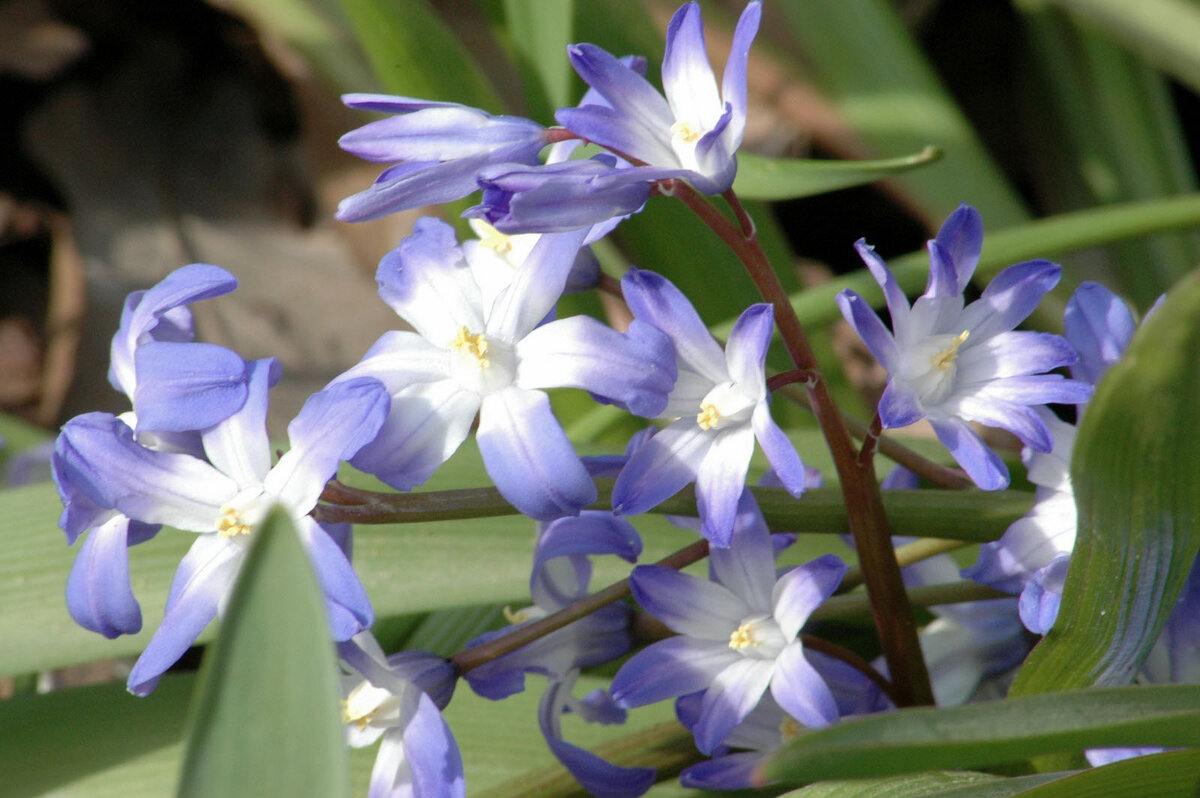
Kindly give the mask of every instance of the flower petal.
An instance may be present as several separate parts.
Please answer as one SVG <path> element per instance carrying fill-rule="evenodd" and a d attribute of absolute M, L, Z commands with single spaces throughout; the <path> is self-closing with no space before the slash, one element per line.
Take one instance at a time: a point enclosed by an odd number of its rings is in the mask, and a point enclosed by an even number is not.
<path fill-rule="evenodd" d="M 678 288 L 664 277 L 653 272 L 632 268 L 622 279 L 623 294 L 635 317 L 652 325 L 667 334 L 675 347 L 681 371 L 685 369 L 706 377 L 711 386 L 729 380 L 725 356 L 690 302 Z"/>
<path fill-rule="evenodd" d="M 356 377 L 373 377 L 381 381 L 393 395 L 411 385 L 438 381 L 450 378 L 450 351 L 432 343 L 417 333 L 409 331 L 389 331 L 382 335 L 357 364 L 336 378 L 335 383 Z"/>
<path fill-rule="evenodd" d="M 414 233 L 381 259 L 376 275 L 381 298 L 423 337 L 435 345 L 447 346 L 464 326 L 473 334 L 483 330 L 484 320 L 479 289 L 457 243 L 453 228 L 443 221 L 430 217 L 423 217 L 416 222 Z"/>
<path fill-rule="evenodd" d="M 198 537 L 181 562 L 172 581 L 163 620 L 131 671 L 127 683 L 129 691 L 136 695 L 145 696 L 153 690 L 162 674 L 181 657 L 217 614 L 218 608 L 229 594 L 245 554 L 246 548 L 235 541 L 213 534 Z"/>
<path fill-rule="evenodd" d="M 725 739 L 737 724 L 741 722 L 758 704 L 771 681 L 776 667 L 776 661 L 739 657 L 739 659 L 717 675 L 712 684 L 705 693 L 699 718 L 693 730 L 697 747 L 705 754 L 711 754 Z"/>
<path fill-rule="evenodd" d="M 967 473 L 977 486 L 985 490 L 996 490 L 1005 488 L 1009 483 L 1009 473 L 1003 462 L 983 441 L 965 421 L 951 417 L 928 419 L 939 440 L 950 452 L 956 461 Z"/>
<path fill-rule="evenodd" d="M 905 293 L 900 287 L 890 269 L 882 259 L 875 252 L 873 247 L 867 244 L 864 239 L 859 239 L 855 244 L 855 249 L 883 291 L 892 321 L 892 328 L 897 338 L 906 340 L 908 335 L 907 329 L 910 306 Z"/>
<path fill-rule="evenodd" d="M 620 669 L 614 677 L 610 691 L 616 703 L 626 709 L 641 706 L 707 689 L 716 675 L 742 657 L 725 644 L 679 636 L 656 642 L 633 655 Z"/>
<path fill-rule="evenodd" d="M 644 609 L 675 632 L 698 639 L 728 644 L 731 634 L 746 617 L 760 608 L 748 604 L 744 597 L 735 594 L 727 587 L 663 566 L 645 565 L 635 567 L 630 576 L 630 584 L 634 597 Z"/>
<path fill-rule="evenodd" d="M 674 350 L 667 336 L 648 324 L 635 320 L 624 335 L 590 317 L 581 315 L 557 320 L 536 329 L 517 344 L 518 365 L 516 383 L 519 387 L 529 389 L 560 387 L 580 388 L 621 405 L 637 415 L 653 418 L 663 410 L 676 378 Z"/>
<path fill-rule="evenodd" d="M 513 387 L 487 395 L 482 402 L 477 439 L 487 472 L 503 496 L 523 513 L 538 520 L 550 520 L 566 515 L 574 515 L 597 498 L 596 487 L 552 412 L 547 394 Z"/>
<path fill-rule="evenodd" d="M 981 216 L 977 210 L 963 203 L 948 217 L 939 230 L 936 239 L 940 249 L 949 259 L 957 276 L 959 294 L 964 290 L 972 277 L 981 254 L 984 230 Z"/>
<path fill-rule="evenodd" d="M 728 546 L 737 512 L 739 499 L 745 487 L 746 475 L 754 447 L 754 433 L 749 426 L 719 430 L 699 466 L 696 481 L 696 494 L 702 525 L 702 534 L 715 546 Z"/>
<path fill-rule="evenodd" d="M 457 449 L 469 432 L 480 406 L 478 394 L 463 390 L 451 379 L 438 382 L 414 385 L 399 392 L 393 396 L 390 410 L 374 440 L 362 448 L 350 461 L 356 468 L 373 475 L 398 490 L 406 491 L 425 482 Z"/>
<path fill-rule="evenodd" d="M 794 641 L 779 655 L 770 685 L 772 695 L 787 713 L 803 724 L 811 728 L 820 728 L 836 722 L 839 718 L 837 703 L 829 687 L 817 671 L 805 658 L 803 648 L 799 641 Z"/>
<path fill-rule="evenodd" d="M 774 328 L 772 306 L 764 302 L 749 307 L 740 315 L 731 332 L 725 348 L 727 369 L 731 379 L 739 386 L 746 395 L 761 399 L 766 395 L 764 364 Z"/>
<path fill-rule="evenodd" d="M 269 387 L 277 378 L 280 368 L 278 360 L 271 358 L 246 363 L 247 387 L 246 400 L 238 411 L 214 426 L 202 431 L 205 453 L 214 466 L 241 486 L 258 485 L 271 467 L 271 449 L 266 427 Z"/>
<path fill-rule="evenodd" d="M 1129 308 L 1120 298 L 1098 283 L 1083 281 L 1068 302 L 1064 315 L 1064 328 L 1067 338 L 1079 353 L 1079 361 L 1072 369 L 1072 377 L 1096 384 L 1105 371 L 1123 354 L 1136 329 L 1136 324 Z"/>
<path fill-rule="evenodd" d="M 722 98 L 729 106 L 732 112 L 727 135 L 735 150 L 742 140 L 747 112 L 746 89 L 747 83 L 747 66 L 750 47 L 758 31 L 761 17 L 761 2 L 749 2 L 740 16 L 734 32 L 731 49 L 724 69 L 721 92 Z"/>
<path fill-rule="evenodd" d="M 787 489 L 792 496 L 799 497 L 807 486 L 809 475 L 799 455 L 791 441 L 770 416 L 769 406 L 765 401 L 755 407 L 751 419 L 754 436 L 763 450 L 780 485 Z"/>
<path fill-rule="evenodd" d="M 487 315 L 486 326 L 487 332 L 502 339 L 515 342 L 526 336 L 546 318 L 562 294 L 579 250 L 587 233 L 586 228 L 568 232 L 546 234 L 541 236 L 520 268 L 510 286 L 499 295 Z"/>
<path fill-rule="evenodd" d="M 247 396 L 247 365 L 239 355 L 224 347 L 202 343 L 180 343 L 151 341 L 138 347 L 134 355 L 137 383 L 132 398 L 139 430 L 170 431 L 187 431 L 205 429 L 230 416 L 242 406 Z"/>
<path fill-rule="evenodd" d="M 844 318 L 855 330 L 876 359 L 888 373 L 894 372 L 899 363 L 898 354 L 894 339 L 874 310 L 856 292 L 846 289 L 837 294 L 836 300 Z"/>
<path fill-rule="evenodd" d="M 1061 276 L 1061 267 L 1047 260 L 1035 260 L 1008 267 L 998 274 L 987 286 L 978 300 L 964 309 L 961 319 L 964 326 L 971 331 L 971 336 L 980 341 L 1013 329 L 1033 311 L 1043 296 L 1057 284 Z"/>
<path fill-rule="evenodd" d="M 696 478 L 698 467 L 715 439 L 716 435 L 700 429 L 694 418 L 683 418 L 657 433 L 631 456 L 614 483 L 612 498 L 614 512 L 621 515 L 632 515 L 645 512 L 676 493 Z"/>
<path fill-rule="evenodd" d="M 335 474 L 341 462 L 347 460 L 375 438 L 389 411 L 391 401 L 382 383 L 372 377 L 360 377 L 335 384 L 309 397 L 297 416 L 288 426 L 291 447 L 265 477 L 264 488 L 297 514 L 305 514 L 314 506 L 325 485 Z"/>
<path fill-rule="evenodd" d="M 711 130 L 724 107 L 717 88 L 715 76 L 709 63 L 699 4 L 692 2 L 681 6 L 674 14 L 667 29 L 665 51 L 661 74 L 664 93 L 676 120 L 687 121 Z"/>
<path fill-rule="evenodd" d="M 416 710 L 403 729 L 402 736 L 405 759 L 411 772 L 411 794 L 423 798 L 465 798 L 465 787 L 462 758 L 456 740 L 434 702 L 425 693 L 419 693 Z"/>
<path fill-rule="evenodd" d="M 765 757 L 765 753 L 758 751 L 745 751 L 722 756 L 690 766 L 682 771 L 679 776 L 680 785 L 684 788 L 706 790 L 748 790 L 758 785 L 755 776 L 755 770 Z"/>
<path fill-rule="evenodd" d="M 143 627 L 140 606 L 133 594 L 129 575 L 128 542 L 129 518 L 118 514 L 103 524 L 92 529 L 80 548 L 68 577 L 66 591 L 67 606 L 72 618 L 83 627 L 112 639 L 124 634 L 135 634 Z"/>
<path fill-rule="evenodd" d="M 775 554 L 769 531 L 752 493 L 745 489 L 739 502 L 739 510 L 729 548 L 713 547 L 710 552 L 710 567 L 714 580 L 741 599 L 751 614 L 758 613 L 768 615 L 772 613 L 771 588 L 775 581 Z M 742 621 L 740 617 L 734 620 L 735 626 Z"/>
<path fill-rule="evenodd" d="M 775 584 L 772 596 L 773 614 L 785 638 L 790 641 L 797 637 L 801 628 L 813 611 L 831 596 L 847 571 L 847 565 L 835 555 L 827 554 L 787 571 Z"/>

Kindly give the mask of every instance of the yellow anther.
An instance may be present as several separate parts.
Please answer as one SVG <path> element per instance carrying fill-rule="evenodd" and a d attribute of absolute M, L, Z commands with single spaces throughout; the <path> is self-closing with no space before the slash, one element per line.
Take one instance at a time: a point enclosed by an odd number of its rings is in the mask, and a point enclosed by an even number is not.
<path fill-rule="evenodd" d="M 671 126 L 670 131 L 673 136 L 687 143 L 694 143 L 701 137 L 702 131 L 695 128 L 689 123 L 685 121 L 678 121 Z"/>
<path fill-rule="evenodd" d="M 505 606 L 503 610 L 503 614 L 508 623 L 515 625 L 530 620 L 534 614 L 534 607 L 528 607 L 514 612 L 510 606 Z"/>
<path fill-rule="evenodd" d="M 237 510 L 231 507 L 222 507 L 217 523 L 216 530 L 221 537 L 230 538 L 249 533 L 251 528 L 241 517 Z"/>
<path fill-rule="evenodd" d="M 780 724 L 779 730 L 784 741 L 790 740 L 799 735 L 801 731 L 800 726 L 795 719 L 789 716 L 785 716 Z"/>
<path fill-rule="evenodd" d="M 720 421 L 721 415 L 715 405 L 711 404 L 702 404 L 701 411 L 697 416 L 697 422 L 702 430 L 707 430 L 713 428 Z"/>
<path fill-rule="evenodd" d="M 488 351 L 488 340 L 484 334 L 471 335 L 466 326 L 460 326 L 458 333 L 452 344 L 453 348 L 465 354 L 473 356 L 478 362 L 479 367 L 485 369 L 490 368 L 491 363 L 487 355 Z"/>
<path fill-rule="evenodd" d="M 955 359 L 959 349 L 969 336 L 969 330 L 963 330 L 948 347 L 937 354 L 931 360 L 932 365 L 943 371 L 948 370 Z"/>
<path fill-rule="evenodd" d="M 506 254 L 512 251 L 513 247 L 511 236 L 503 233 L 486 223 L 481 222 L 478 226 L 483 228 L 483 235 L 481 236 L 480 245 L 501 254 Z"/>
<path fill-rule="evenodd" d="M 746 622 L 741 625 L 731 634 L 729 642 L 729 647 L 735 650 L 741 650 L 745 648 L 758 645 L 759 641 L 755 634 L 755 630 L 752 622 Z"/>

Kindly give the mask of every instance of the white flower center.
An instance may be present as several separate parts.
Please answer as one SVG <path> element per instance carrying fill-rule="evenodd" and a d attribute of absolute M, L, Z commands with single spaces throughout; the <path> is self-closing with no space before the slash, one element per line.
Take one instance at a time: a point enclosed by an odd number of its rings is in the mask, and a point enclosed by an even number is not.
<path fill-rule="evenodd" d="M 718 385 L 711 389 L 701 401 L 696 421 L 702 430 L 719 429 L 746 423 L 751 419 L 756 400 L 746 395 L 734 382 L 730 381 Z"/>
<path fill-rule="evenodd" d="M 451 375 L 462 386 L 481 395 L 499 390 L 510 385 L 515 377 L 516 363 L 515 353 L 510 345 L 481 333 L 473 333 L 465 326 L 460 326 L 456 337 L 448 344 L 454 355 L 451 367 Z"/>
<path fill-rule="evenodd" d="M 754 616 L 743 620 L 737 629 L 730 636 L 729 647 L 746 657 L 758 659 L 775 659 L 788 644 L 777 622 L 770 616 Z"/>
<path fill-rule="evenodd" d="M 701 171 L 695 152 L 697 144 L 704 134 L 708 132 L 702 125 L 685 120 L 681 120 L 674 123 L 670 128 L 672 149 L 684 168 L 694 171 Z"/>
<path fill-rule="evenodd" d="M 930 336 L 907 352 L 901 365 L 898 376 L 912 388 L 924 406 L 940 404 L 952 392 L 957 374 L 957 360 L 960 349 L 969 337 L 969 329 L 957 334 L 942 334 Z"/>
<path fill-rule="evenodd" d="M 255 486 L 243 490 L 220 508 L 214 527 L 218 535 L 224 538 L 246 538 L 252 530 L 265 516 L 271 504 L 271 498 L 264 493 L 261 486 Z"/>
<path fill-rule="evenodd" d="M 342 703 L 342 723 L 347 724 L 355 724 L 360 731 L 364 729 L 381 714 L 392 712 L 398 712 L 399 704 L 398 698 L 388 690 L 377 687 L 364 680 L 353 689 Z"/>

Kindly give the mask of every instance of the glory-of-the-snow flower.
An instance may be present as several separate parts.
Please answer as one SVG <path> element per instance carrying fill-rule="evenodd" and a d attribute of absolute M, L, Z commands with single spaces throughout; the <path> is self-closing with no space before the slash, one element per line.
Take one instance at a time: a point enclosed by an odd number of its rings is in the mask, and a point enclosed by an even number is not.
<path fill-rule="evenodd" d="M 884 428 L 904 427 L 926 418 L 955 459 L 981 489 L 1005 488 L 1009 480 L 1008 468 L 971 427 L 970 421 L 1006 429 L 1035 451 L 1050 452 L 1052 437 L 1035 406 L 1051 403 L 1077 404 L 1090 398 L 1091 385 L 1045 372 L 1075 362 L 1076 352 L 1062 335 L 1015 330 L 1061 277 L 1061 267 L 1043 259 L 1010 266 L 995 277 L 976 301 L 966 305 L 963 294 L 975 270 L 982 247 L 983 227 L 978 212 L 964 204 L 949 217 L 929 245 L 931 268 L 926 291 L 911 306 L 885 262 L 861 239 L 855 246 L 884 293 L 893 326 L 890 332 L 861 295 L 846 289 L 837 296 L 840 311 L 888 373 L 888 383 L 877 409 Z"/>
<path fill-rule="evenodd" d="M 693 729 L 698 749 L 710 755 L 753 710 L 767 689 L 785 711 L 807 727 L 823 727 L 839 718 L 837 703 L 827 683 L 808 661 L 798 633 L 813 611 L 832 594 L 846 572 L 846 564 L 831 554 L 776 575 L 773 542 L 759 511 L 747 490 L 729 548 L 713 548 L 710 557 L 712 581 L 661 566 L 637 566 L 629 579 L 638 604 L 680 635 L 655 643 L 633 656 L 614 677 L 612 695 L 621 706 L 632 707 L 704 691 L 700 712 Z"/>
<path fill-rule="evenodd" d="M 172 580 L 163 621 L 129 674 L 129 690 L 144 695 L 153 689 L 162 673 L 184 653 L 225 604 L 246 553 L 253 528 L 276 502 L 289 512 L 317 573 L 335 640 L 345 640 L 370 625 L 374 616 L 364 590 L 347 557 L 349 527 L 326 529 L 307 515 L 339 465 L 375 435 L 388 409 L 388 396 L 379 381 L 363 378 L 339 384 L 310 397 L 288 429 L 291 448 L 274 466 L 266 430 L 267 390 L 277 377 L 278 363 L 270 359 L 251 362 L 247 401 L 237 413 L 200 433 L 206 460 L 186 453 L 150 450 L 136 443 L 129 427 L 115 417 L 101 413 L 84 414 L 68 423 L 61 436 L 64 467 L 75 481 L 130 518 L 147 524 L 165 524 L 198 534 Z"/>
<path fill-rule="evenodd" d="M 761 2 L 749 2 L 739 19 L 720 89 L 708 60 L 699 5 L 693 1 L 678 9 L 669 24 L 662 70 L 663 94 L 635 70 L 596 45 L 579 44 L 568 47 L 570 61 L 580 76 L 607 101 L 607 105 L 586 105 L 558 110 L 556 120 L 577 135 L 649 165 L 683 170 L 683 176 L 698 190 L 707 194 L 719 194 L 731 188 L 737 170 L 736 153 L 744 134 L 746 118 L 746 74 L 749 51 L 761 19 Z"/>
<path fill-rule="evenodd" d="M 153 450 L 201 452 L 199 431 L 232 415 L 244 404 L 247 394 L 247 365 L 239 355 L 223 347 L 194 341 L 193 319 L 188 304 L 227 293 L 235 289 L 238 281 L 222 268 L 207 264 L 193 264 L 177 269 L 151 288 L 130 293 L 125 303 L 119 328 L 111 341 L 110 384 L 128 397 L 132 409 L 117 418 L 131 429 L 138 444 Z M 142 623 L 141 611 L 130 584 L 128 548 L 154 537 L 160 526 L 130 519 L 73 475 L 65 457 L 66 438 L 57 439 L 50 464 L 65 509 L 59 521 L 70 543 L 87 533 L 67 580 L 66 599 L 71 617 L 83 627 L 111 638 L 140 631 Z"/>
<path fill-rule="evenodd" d="M 669 339 L 648 324 L 635 322 L 624 335 L 587 316 L 546 321 L 561 293 L 586 231 L 541 236 L 509 285 L 488 305 L 449 224 L 430 218 L 419 220 L 414 233 L 382 260 L 377 274 L 382 298 L 416 331 L 386 332 L 357 365 L 339 379 L 372 375 L 387 384 L 393 408 L 377 439 L 353 458 L 353 464 L 403 491 L 423 483 L 462 444 L 478 414 L 477 440 L 487 472 L 506 499 L 527 515 L 542 521 L 573 514 L 597 499 L 596 487 L 551 411 L 545 388 L 578 387 L 641 415 L 655 415 L 662 410 L 676 375 Z"/>
<path fill-rule="evenodd" d="M 770 416 L 764 366 L 773 328 L 773 313 L 770 304 L 756 304 L 741 314 L 723 352 L 685 296 L 669 281 L 653 272 L 633 269 L 622 279 L 623 293 L 637 321 L 646 322 L 663 331 L 674 343 L 679 376 L 661 417 L 676 420 L 632 453 L 614 485 L 613 508 L 622 515 L 645 512 L 695 480 L 703 535 L 716 546 L 728 546 L 756 439 L 760 443 L 781 484 L 797 497 L 805 488 L 806 472 L 794 447 Z"/>

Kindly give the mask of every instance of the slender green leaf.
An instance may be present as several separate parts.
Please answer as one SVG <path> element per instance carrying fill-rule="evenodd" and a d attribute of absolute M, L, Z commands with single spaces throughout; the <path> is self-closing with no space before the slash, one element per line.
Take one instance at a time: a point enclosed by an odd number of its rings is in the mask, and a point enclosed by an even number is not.
<path fill-rule="evenodd" d="M 340 688 L 324 605 L 308 556 L 285 510 L 276 506 L 257 529 L 225 611 L 216 644 L 207 651 L 191 709 L 190 730 L 180 781 L 180 798 L 226 798 L 233 795 L 251 795 L 266 798 L 332 798 L 349 793 L 349 773 L 338 707 Z"/>
<path fill-rule="evenodd" d="M 470 52 L 442 20 L 426 0 L 339 0 L 385 89 L 391 93 L 437 100 L 458 102 L 497 113 L 503 111 L 503 103 Z"/>
<path fill-rule="evenodd" d="M 1040 257 L 1051 258 L 1064 253 L 1167 231 L 1200 227 L 1200 193 L 1183 196 L 1149 201 L 1126 203 L 1063 214 L 986 234 L 980 261 L 976 271 L 976 279 L 989 278 L 1013 263 Z M 840 290 L 850 289 L 859 293 L 875 307 L 883 306 L 883 296 L 871 275 L 865 269 L 789 296 L 805 326 L 814 327 L 829 324 L 841 318 L 835 299 Z M 924 288 L 929 268 L 928 252 L 921 250 L 887 260 L 901 287 L 908 293 L 918 293 Z M 727 337 L 734 324 L 732 318 L 712 328 L 716 336 Z"/>
<path fill-rule="evenodd" d="M 793 39 L 799 43 L 819 82 L 823 84 L 852 128 L 884 158 L 913 152 L 932 144 L 945 151 L 945 158 L 934 166 L 896 177 L 896 183 L 914 196 L 931 228 L 968 198 L 992 225 L 1008 226 L 1029 218 L 1019 197 L 995 164 L 921 52 L 893 4 L 885 0 L 856 0 L 852 2 L 813 2 L 809 0 L 783 0 L 777 4 Z"/>
<path fill-rule="evenodd" d="M 872 777 L 949 768 L 973 768 L 1020 760 L 1046 753 L 1073 751 L 1088 747 L 1147 745 L 1179 746 L 1200 745 L 1200 686 L 1171 685 L 1150 687 L 1098 688 L 1041 694 L 951 708 L 922 708 L 852 719 L 830 728 L 803 734 L 767 760 L 761 770 L 763 777 L 791 782 L 807 782 L 830 778 Z"/>
<path fill-rule="evenodd" d="M 1027 659 L 1012 690 L 1017 695 L 1095 684 L 1124 684 L 1135 678 L 1165 622 L 1200 548 L 1200 428 L 1196 423 L 1196 400 L 1200 393 L 1200 273 L 1195 273 L 1178 285 L 1136 335 L 1124 357 L 1104 376 L 1081 422 L 1072 462 L 1072 477 L 1078 511 L 1078 531 L 1059 614 L 1053 628 Z"/>
<path fill-rule="evenodd" d="M 1033 774 L 995 780 L 983 783 L 944 790 L 935 794 L 936 798 L 1010 798 L 1010 796 L 1022 795 L 1026 791 L 1071 775 L 1076 771 Z"/>
<path fill-rule="evenodd" d="M 932 795 L 940 795 L 945 789 L 965 785 L 991 785 L 1005 780 L 1000 777 L 985 773 L 966 771 L 935 771 L 877 779 L 835 780 L 819 782 L 784 794 L 781 798 L 925 798 Z"/>
<path fill-rule="evenodd" d="M 505 0 L 504 4 L 508 36 L 516 51 L 527 98 L 539 97 L 543 107 L 531 109 L 534 116 L 548 123 L 553 110 L 570 104 L 572 70 L 566 52 L 566 46 L 572 41 L 572 28 L 575 4 L 573 0 Z"/>
<path fill-rule="evenodd" d="M 919 153 L 896 158 L 865 161 L 786 159 L 771 158 L 745 153 L 738 154 L 738 170 L 734 188 L 743 199 L 776 200 L 805 197 L 884 180 L 898 173 L 936 162 L 942 155 L 936 147 L 927 147 Z"/>
<path fill-rule="evenodd" d="M 1200 39 L 1200 8 L 1194 3 L 1181 0 L 1072 0 L 1050 0 L 1078 17 L 1100 27 L 1108 34 L 1128 47 L 1147 62 L 1172 75 L 1196 91 L 1200 91 L 1200 53 L 1195 45 Z"/>
<path fill-rule="evenodd" d="M 1018 793 L 1025 798 L 1124 798 L 1135 795 L 1150 796 L 1195 796 L 1200 793 L 1200 750 L 1182 750 L 1132 758 L 1051 781 L 1047 784 Z M 971 794 L 960 798 L 980 798 Z"/>

